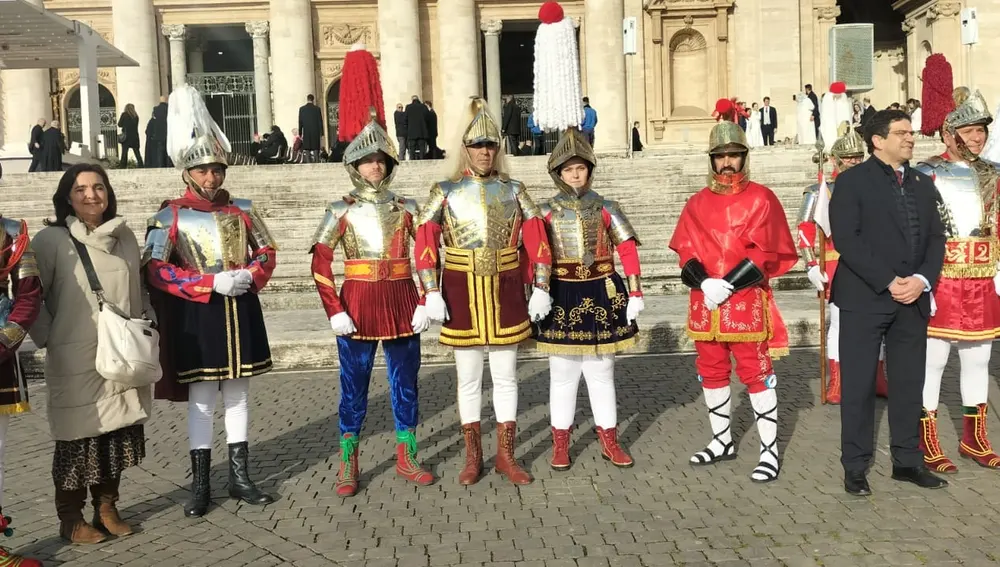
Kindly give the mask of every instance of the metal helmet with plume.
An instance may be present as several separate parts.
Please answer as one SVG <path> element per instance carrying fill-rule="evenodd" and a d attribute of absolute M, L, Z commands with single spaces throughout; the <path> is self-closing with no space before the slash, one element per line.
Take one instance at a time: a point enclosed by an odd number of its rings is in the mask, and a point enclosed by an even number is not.
<path fill-rule="evenodd" d="M 169 97 L 168 118 L 167 152 L 177 169 L 184 171 L 201 165 L 216 164 L 228 166 L 229 154 L 232 150 L 231 144 L 225 134 L 211 116 L 199 92 L 190 85 L 183 85 L 173 91 Z"/>

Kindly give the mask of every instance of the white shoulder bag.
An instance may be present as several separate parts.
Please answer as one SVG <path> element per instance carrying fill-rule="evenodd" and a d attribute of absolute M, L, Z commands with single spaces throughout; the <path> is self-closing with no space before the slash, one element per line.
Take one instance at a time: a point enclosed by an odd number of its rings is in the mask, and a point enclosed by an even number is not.
<path fill-rule="evenodd" d="M 162 369 L 159 360 L 159 335 L 153 322 L 145 318 L 132 318 L 106 299 L 86 246 L 71 235 L 79 257 L 84 266 L 91 289 L 97 297 L 99 306 L 98 327 L 98 344 L 95 363 L 97 372 L 106 379 L 133 387 L 141 387 L 150 385 L 158 381 L 162 376 Z"/>

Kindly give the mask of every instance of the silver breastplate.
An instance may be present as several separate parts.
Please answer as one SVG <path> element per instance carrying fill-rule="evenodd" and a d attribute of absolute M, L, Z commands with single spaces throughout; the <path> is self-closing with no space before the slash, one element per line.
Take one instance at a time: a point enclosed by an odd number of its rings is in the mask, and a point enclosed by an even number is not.
<path fill-rule="evenodd" d="M 603 199 L 593 193 L 587 193 L 592 196 L 579 199 L 566 198 L 561 195 L 551 200 L 551 241 L 553 260 L 558 262 L 571 261 L 579 262 L 589 265 L 595 261 L 609 258 L 613 255 L 608 232 L 603 223 Z"/>
<path fill-rule="evenodd" d="M 940 159 L 927 168 L 917 167 L 929 175 L 933 175 L 941 200 L 939 207 L 946 232 L 951 237 L 983 236 L 983 204 L 976 174 L 965 162 L 953 163 Z M 924 166 L 929 164 L 919 164 Z"/>
<path fill-rule="evenodd" d="M 246 223 L 241 215 L 232 213 L 206 212 L 182 208 L 177 210 L 177 235 L 175 250 L 180 259 L 182 267 L 204 274 L 213 274 L 245 267 L 248 259 L 249 247 Z"/>
<path fill-rule="evenodd" d="M 395 200 L 382 203 L 356 201 L 345 214 L 346 228 L 341 240 L 346 259 L 375 259 L 408 258 L 409 240 L 405 222 L 407 213 Z"/>
<path fill-rule="evenodd" d="M 470 249 L 481 248 L 500 249 L 519 246 L 521 211 L 514 188 L 510 182 L 504 182 L 495 177 L 486 179 L 466 177 L 457 182 L 444 182 L 440 184 L 448 203 L 444 211 L 444 242 L 447 247 Z"/>

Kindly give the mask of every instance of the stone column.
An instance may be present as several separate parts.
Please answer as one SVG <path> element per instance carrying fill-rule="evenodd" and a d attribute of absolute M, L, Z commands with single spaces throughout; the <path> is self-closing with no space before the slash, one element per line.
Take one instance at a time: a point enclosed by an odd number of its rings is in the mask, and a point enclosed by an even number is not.
<path fill-rule="evenodd" d="M 0 155 L 5 157 L 28 156 L 27 146 L 30 139 L 30 131 L 40 118 L 52 121 L 52 112 L 49 94 L 50 88 L 49 69 L 31 69 L 29 70 L 18 70 L 0 71 L 0 118 Z M 27 0 L 41 8 L 43 0 Z"/>
<path fill-rule="evenodd" d="M 922 86 L 918 80 L 924 63 L 918 55 L 919 48 L 915 32 L 916 24 L 913 19 L 906 18 L 901 26 L 906 38 L 905 43 L 905 57 L 907 65 L 907 74 L 906 81 L 908 94 L 913 97 L 917 98 L 921 98 Z"/>
<path fill-rule="evenodd" d="M 412 95 L 419 95 L 422 101 L 429 97 L 429 93 L 423 93 L 420 26 L 417 0 L 378 0 L 378 15 L 379 43 L 381 76 L 386 118 L 390 139 L 396 139 L 393 115 L 396 103 L 408 104 Z"/>
<path fill-rule="evenodd" d="M 274 122 L 287 132 L 298 126 L 298 109 L 305 104 L 308 95 L 313 94 L 317 97 L 316 104 L 324 109 L 323 93 L 315 93 L 315 79 L 312 13 L 310 0 L 270 0 L 270 26 L 271 48 L 273 55 L 273 100 L 275 112 Z"/>
<path fill-rule="evenodd" d="M 176 24 L 170 25 L 164 24 L 161 28 L 162 34 L 169 39 L 170 49 L 171 85 L 171 89 L 174 90 L 187 83 L 187 74 L 186 47 L 185 43 L 187 31 L 185 25 L 181 24 Z"/>
<path fill-rule="evenodd" d="M 273 124 L 271 100 L 270 67 L 269 63 L 270 55 L 270 49 L 268 40 L 269 26 L 269 21 L 246 22 L 246 30 L 252 36 L 254 53 L 254 74 L 256 97 L 257 132 L 268 132 Z"/>
<path fill-rule="evenodd" d="M 124 108 L 124 104 L 133 103 L 140 118 L 139 136 L 144 141 L 145 122 L 149 120 L 152 110 L 158 103 L 161 92 L 160 83 L 160 71 L 158 55 L 158 41 L 161 36 L 157 33 L 155 13 L 151 0 L 112 0 L 112 14 L 115 46 L 139 63 L 138 67 L 120 67 L 116 69 L 117 83 L 117 102 L 120 108 Z"/>
<path fill-rule="evenodd" d="M 491 111 L 499 120 L 502 115 L 502 100 L 500 57 L 500 35 L 502 27 L 502 20 L 491 20 L 482 23 L 481 28 L 485 36 L 486 76 L 487 100 Z"/>
<path fill-rule="evenodd" d="M 439 38 L 438 45 L 448 47 L 440 52 L 439 61 L 443 99 L 435 105 L 439 112 L 439 130 L 444 143 L 438 143 L 449 152 L 454 152 L 457 139 L 465 125 L 461 124 L 467 112 L 471 96 L 481 96 L 480 52 L 478 43 L 479 29 L 477 23 L 475 2 L 471 0 L 437 0 L 437 17 Z"/>
<path fill-rule="evenodd" d="M 99 105 L 99 91 L 96 44 L 95 38 L 101 37 L 95 33 L 77 37 L 79 74 L 80 82 L 80 92 L 82 143 L 81 157 L 100 157 L 97 145 L 97 140 L 101 133 Z"/>
<path fill-rule="evenodd" d="M 622 26 L 624 11 L 623 0 L 585 0 L 585 47 L 587 54 L 588 89 L 584 95 L 589 97 L 591 106 L 597 111 L 599 120 L 595 135 L 595 151 L 625 152 L 630 141 L 627 112 L 626 80 Z"/>
<path fill-rule="evenodd" d="M 814 27 L 815 39 L 814 79 L 810 82 L 820 94 L 827 92 L 832 81 L 829 73 L 830 63 L 830 51 L 829 34 L 831 29 L 836 23 L 836 19 L 840 14 L 840 6 L 832 5 L 814 7 L 814 13 L 816 18 Z"/>
<path fill-rule="evenodd" d="M 927 16 L 927 21 L 931 27 L 932 46 L 934 53 L 943 53 L 952 66 L 955 86 L 965 85 L 969 86 L 969 71 L 967 66 L 966 47 L 961 44 L 961 24 L 958 17 L 961 9 L 961 3 L 956 1 L 946 1 L 940 0 L 930 7 Z"/>

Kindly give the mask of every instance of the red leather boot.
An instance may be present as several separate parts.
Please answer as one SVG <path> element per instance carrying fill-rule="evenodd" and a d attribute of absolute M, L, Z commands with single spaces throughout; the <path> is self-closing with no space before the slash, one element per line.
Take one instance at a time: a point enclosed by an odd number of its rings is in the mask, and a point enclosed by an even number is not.
<path fill-rule="evenodd" d="M 358 448 L 359 440 L 357 436 L 347 433 L 342 436 L 341 441 L 341 462 L 338 474 L 338 479 L 335 485 L 336 495 L 343 497 L 347 497 L 354 496 L 358 490 L 359 467 L 358 460 Z"/>
<path fill-rule="evenodd" d="M 558 429 L 552 426 L 553 446 L 552 458 L 550 464 L 552 469 L 557 470 L 568 470 L 572 464 L 568 453 L 570 441 L 570 429 Z"/>
<path fill-rule="evenodd" d="M 929 411 L 925 409 L 920 421 L 921 431 L 919 446 L 924 455 L 925 466 L 932 471 L 940 473 L 954 473 L 958 470 L 954 463 L 944 455 L 939 443 L 937 427 L 937 410 Z"/>
<path fill-rule="evenodd" d="M 624 468 L 628 468 L 633 466 L 634 462 L 630 456 L 619 444 L 617 438 L 617 432 L 615 427 L 605 429 L 598 426 L 596 429 L 602 450 L 602 458 L 609 461 L 617 467 Z"/>
<path fill-rule="evenodd" d="M 398 476 L 423 486 L 432 485 L 435 479 L 431 473 L 420 466 L 416 458 L 417 452 L 417 443 L 413 430 L 407 430 L 405 431 L 397 431 L 397 457 L 396 472 Z"/>
<path fill-rule="evenodd" d="M 515 485 L 525 485 L 532 483 L 532 477 L 520 467 L 514 457 L 514 442 L 516 435 L 516 422 L 511 421 L 497 424 L 498 433 L 497 454 L 495 461 L 495 470 Z"/>
<path fill-rule="evenodd" d="M 983 467 L 995 469 L 1000 468 L 1000 456 L 993 452 L 991 445 L 987 437 L 986 423 L 987 419 L 987 404 L 983 403 L 970 407 L 964 407 L 963 424 L 963 434 L 959 450 L 962 456 L 973 460 Z"/>

